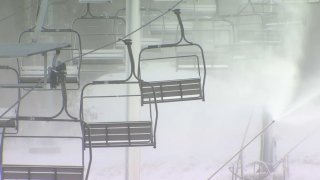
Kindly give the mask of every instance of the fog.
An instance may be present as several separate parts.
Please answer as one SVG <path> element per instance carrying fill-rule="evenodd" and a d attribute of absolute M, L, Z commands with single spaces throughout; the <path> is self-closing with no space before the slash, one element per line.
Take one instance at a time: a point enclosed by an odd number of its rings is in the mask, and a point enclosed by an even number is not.
<path fill-rule="evenodd" d="M 319 84 L 318 59 L 320 43 L 319 4 L 305 1 L 294 2 L 285 0 L 266 3 L 263 8 L 258 5 L 246 7 L 245 1 L 228 0 L 224 1 L 198 1 L 186 0 L 177 6 L 181 9 L 181 17 L 185 27 L 186 40 L 199 44 L 203 48 L 207 67 L 205 86 L 205 101 L 201 100 L 159 103 L 159 118 L 157 130 L 157 148 L 147 147 L 131 147 L 140 149 L 140 164 L 136 164 L 140 170 L 140 179 L 161 179 L 165 180 L 178 179 L 207 179 L 246 144 L 262 131 L 265 113 L 275 122 L 268 130 L 268 135 L 273 142 L 272 148 L 274 161 L 282 164 L 272 171 L 273 175 L 283 179 L 283 157 L 288 159 L 288 180 L 316 180 L 320 178 L 320 146 L 317 142 L 319 136 Z M 87 168 L 89 156 L 88 148 L 83 152 L 80 139 L 56 139 L 52 140 L 34 139 L 4 138 L 2 164 L 22 164 L 76 166 L 82 164 L 82 153 L 84 154 L 84 164 Z M 48 28 L 77 28 L 83 38 L 83 47 L 87 50 L 95 49 L 112 42 L 114 37 L 97 37 L 91 38 L 90 34 L 108 33 L 115 24 L 106 26 L 100 22 L 93 24 L 81 21 L 82 25 L 72 23 L 84 14 L 86 6 L 76 0 L 62 1 L 52 0 L 48 10 L 48 16 L 44 25 Z M 0 5 L 0 43 L 17 43 L 21 32 L 35 25 L 36 18 L 37 2 L 33 0 L 1 0 Z M 200 75 L 195 67 L 196 59 L 192 57 L 188 59 L 162 59 L 155 61 L 144 61 L 140 64 L 141 78 L 148 81 L 174 80 L 188 78 L 196 78 Z M 82 68 L 80 86 L 79 90 L 68 90 L 68 110 L 74 117 L 79 117 L 81 88 L 87 83 L 97 80 L 125 79 L 128 75 L 129 63 L 128 58 L 122 61 L 101 66 L 95 66 L 89 63 L 83 63 Z M 126 148 L 94 148 L 89 180 L 111 179 L 126 179 Z M 111 122 L 126 121 L 128 114 L 127 98 L 96 98 L 84 101 L 84 121 L 89 122 Z M 41 91 L 35 90 L 21 101 L 19 116 L 52 116 L 60 110 L 62 104 L 60 91 Z M 141 30 L 142 48 L 150 44 L 164 44 L 177 42 L 181 34 L 174 13 L 170 12 Z M 82 135 L 79 124 L 50 122 L 30 122 L 20 122 L 19 135 L 50 135 L 78 137 Z M 178 1 L 141 0 L 141 24 L 146 23 L 172 7 Z M 142 59 L 165 57 L 179 55 L 200 55 L 200 49 L 193 47 L 184 47 L 149 49 L 140 54 Z M 259 136 L 243 150 L 243 171 L 250 174 L 252 168 L 249 163 L 260 161 L 263 150 L 263 136 Z M 94 15 L 118 15 L 125 19 L 125 1 L 114 1 L 110 4 L 92 4 L 91 9 Z M 101 96 L 127 94 L 127 86 L 106 84 L 108 85 L 89 87 L 84 94 Z M 0 108 L 2 113 L 17 100 L 17 91 L 10 89 L 0 89 Z M 42 33 L 38 41 L 51 42 L 67 41 L 77 47 L 72 35 L 66 34 L 55 36 Z M 211 179 L 234 180 L 230 168 L 237 163 L 238 155 Z M 13 72 L 0 69 L 0 83 L 5 84 L 18 82 Z M 141 121 L 149 117 L 148 105 L 138 106 Z M 2 58 L 0 64 L 18 68 L 16 59 Z M 127 51 L 121 41 L 116 44 L 102 49 L 107 50 L 115 47 Z M 22 61 L 37 64 L 41 56 L 35 56 Z M 119 29 L 116 38 L 121 37 L 126 26 L 117 24 Z M 72 53 L 61 54 L 60 61 L 72 58 Z M 32 35 L 26 35 L 22 42 L 30 42 Z M 12 117 L 15 113 L 15 108 L 3 117 Z M 76 61 L 68 62 L 68 67 L 77 66 Z M 203 79 L 203 65 L 200 61 L 201 76 Z M 64 113 L 62 118 L 68 118 Z M 216 2 L 220 2 L 219 9 Z M 93 68 L 98 71 L 89 71 Z"/>

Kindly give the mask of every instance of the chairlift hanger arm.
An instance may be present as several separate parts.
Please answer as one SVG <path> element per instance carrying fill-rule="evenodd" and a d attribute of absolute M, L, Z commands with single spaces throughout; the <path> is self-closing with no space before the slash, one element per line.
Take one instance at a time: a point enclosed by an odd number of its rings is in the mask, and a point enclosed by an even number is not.
<path fill-rule="evenodd" d="M 92 4 L 88 3 L 86 5 L 86 11 L 84 15 L 83 15 L 79 18 L 77 19 L 118 19 L 123 21 L 124 22 L 125 22 L 124 18 L 123 18 L 116 16 L 105 16 L 103 15 L 99 16 L 93 15 L 92 11 L 91 10 L 91 5 Z"/>
<path fill-rule="evenodd" d="M 85 14 L 80 17 L 83 18 L 90 17 L 88 18 L 96 17 L 91 13 L 90 4 L 91 3 L 87 3 L 86 6 L 86 10 Z"/>
<path fill-rule="evenodd" d="M 130 66 L 130 71 L 129 75 L 126 79 L 122 80 L 118 80 L 102 81 L 94 81 L 91 83 L 89 84 L 125 84 L 132 84 L 139 83 L 140 79 L 138 77 L 135 72 L 135 64 L 133 56 L 132 47 L 131 49 L 132 41 L 131 39 L 124 39 L 126 40 L 122 40 L 125 44 L 127 47 L 128 52 L 129 56 Z M 135 81 L 130 81 L 130 80 L 133 76 L 134 80 Z"/>
<path fill-rule="evenodd" d="M 184 31 L 183 24 L 180 15 L 180 9 L 176 9 L 172 11 L 176 14 L 179 24 L 181 32 L 181 37 L 179 41 L 175 43 L 171 44 L 153 45 L 144 48 L 140 51 L 138 65 L 138 76 L 140 80 L 142 88 L 140 89 L 148 89 L 147 84 L 141 80 L 141 62 L 145 60 L 143 59 L 142 58 L 142 54 L 149 49 L 166 48 L 173 48 L 183 46 L 194 46 L 198 49 L 196 53 L 194 54 L 196 57 L 199 52 L 202 60 L 203 70 L 203 72 L 201 76 L 200 69 L 200 64 L 198 63 L 199 80 L 198 78 L 196 81 L 197 86 L 199 90 L 200 91 L 195 91 L 191 94 L 189 94 L 195 97 L 190 98 L 190 95 L 187 99 L 183 97 L 183 92 L 185 89 L 180 85 L 178 84 L 182 84 L 185 80 L 178 82 L 170 80 L 166 81 L 163 81 L 163 82 L 159 84 L 158 82 L 151 82 L 151 84 L 149 85 L 160 86 L 160 90 L 161 98 L 162 99 L 157 102 L 169 102 L 189 100 L 193 100 L 200 99 L 205 100 L 204 96 L 205 92 L 206 69 L 206 65 L 205 61 L 204 52 L 202 48 L 199 44 L 193 43 L 187 40 L 185 36 Z M 168 97 L 172 97 L 174 96 L 175 98 L 168 99 L 164 100 L 163 97 L 164 97 L 162 93 L 161 93 L 163 85 L 167 87 L 168 83 L 171 85 L 172 82 L 177 83 L 174 85 L 180 88 L 174 93 L 165 95 Z M 148 60 L 158 60 L 163 58 L 148 58 Z M 144 101 L 142 97 L 142 104 L 148 103 L 152 102 Z M 180 43 L 184 40 L 185 43 Z M 146 96 L 148 94 L 142 93 Z M 197 57 L 197 62 L 199 62 L 198 59 Z"/>
<path fill-rule="evenodd" d="M 181 43 L 183 39 L 187 44 L 185 44 L 186 45 L 191 44 L 195 44 L 187 40 L 185 36 L 185 32 L 182 20 L 180 14 L 181 14 L 180 9 L 174 9 L 173 11 L 175 14 L 177 18 L 179 24 L 181 35 L 180 40 L 179 38 L 178 42 L 170 44 L 153 45 L 150 45 L 143 49 L 149 49 L 160 48 L 164 48 L 175 47 L 179 45 L 181 44 L 179 43 Z M 183 43 L 182 47 L 184 45 L 184 44 Z"/>

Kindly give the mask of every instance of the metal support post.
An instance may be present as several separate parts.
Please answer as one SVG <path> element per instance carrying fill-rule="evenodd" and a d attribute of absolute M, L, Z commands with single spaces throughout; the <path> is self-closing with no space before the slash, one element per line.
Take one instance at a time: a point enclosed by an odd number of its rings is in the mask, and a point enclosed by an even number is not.
<path fill-rule="evenodd" d="M 140 180 L 140 148 L 126 148 L 126 180 Z M 140 27 L 141 23 L 140 17 L 140 0 L 126 0 L 126 34 L 130 33 Z M 127 102 L 128 116 L 128 121 L 138 121 L 140 118 L 139 111 L 140 113 L 140 100 L 133 98 L 129 98 Z M 141 50 L 140 37 L 140 30 L 129 37 L 132 41 L 132 47 L 134 59 L 137 60 L 139 56 L 140 48 Z M 135 94 L 139 93 L 138 88 L 134 89 L 129 87 L 128 90 L 130 94 Z"/>

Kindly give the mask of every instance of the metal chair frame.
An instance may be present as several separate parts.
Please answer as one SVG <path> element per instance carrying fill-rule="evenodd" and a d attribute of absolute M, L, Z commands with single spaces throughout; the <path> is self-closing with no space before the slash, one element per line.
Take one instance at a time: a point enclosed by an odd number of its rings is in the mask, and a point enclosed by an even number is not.
<path fill-rule="evenodd" d="M 140 10 L 141 11 L 147 12 L 147 14 L 151 14 L 153 12 L 161 14 L 163 14 L 163 11 L 159 9 L 155 8 L 147 7 L 148 8 L 141 7 Z M 165 16 L 161 17 L 161 35 L 162 41 L 164 40 L 165 36 L 165 29 L 166 31 L 165 24 L 165 17 L 163 17 Z M 119 9 L 116 13 L 115 16 L 117 17 L 121 16 L 119 14 L 126 10 L 126 8 L 121 8 L 123 9 Z M 152 29 L 151 31 L 151 26 L 152 24 L 147 27 L 148 28 L 150 33 L 151 33 Z"/>
<path fill-rule="evenodd" d="M 92 162 L 91 134 L 89 129 L 88 133 L 89 149 L 89 160 L 85 177 L 84 176 L 84 152 L 85 148 L 83 143 L 82 146 L 82 166 L 63 166 L 41 165 L 42 166 L 36 165 L 3 164 L 3 160 L 1 157 L 1 180 L 14 179 L 26 179 L 30 180 L 45 179 L 64 180 L 68 179 L 79 180 L 84 180 L 82 179 L 88 180 Z M 52 139 L 80 139 L 82 143 L 84 138 L 83 136 L 76 137 L 78 136 L 45 136 L 35 135 L 31 136 L 7 135 L 5 134 L 6 128 L 4 127 L 1 142 L 2 142 L 1 151 L 3 155 L 4 144 L 3 143 L 6 138 L 21 138 Z M 40 117 L 19 117 L 19 120 L 28 121 L 32 121 L 69 122 L 80 123 L 80 126 L 88 126 L 83 122 L 78 120 L 70 119 L 43 119 Z"/>
<path fill-rule="evenodd" d="M 171 44 L 153 45 L 144 48 L 140 51 L 138 65 L 138 78 L 143 81 L 140 81 L 140 85 L 142 96 L 141 104 L 155 103 L 143 98 L 148 97 L 148 93 L 150 93 L 150 85 L 154 86 L 156 91 L 157 101 L 159 103 L 180 101 L 184 101 L 202 99 L 204 102 L 205 98 L 204 94 L 206 75 L 206 66 L 204 54 L 202 47 L 198 44 L 191 42 L 186 39 L 183 24 L 180 15 L 180 10 L 176 8 L 173 12 L 176 14 L 181 32 L 181 36 L 179 40 L 175 43 Z M 177 79 L 166 81 L 144 81 L 142 77 L 141 66 L 141 61 L 148 61 L 168 59 L 175 58 L 183 58 L 188 56 L 163 57 L 155 58 L 142 59 L 142 55 L 146 50 L 150 50 L 164 48 L 190 47 L 197 47 L 201 54 L 201 58 L 196 55 L 191 55 L 187 57 L 193 56 L 197 57 L 198 70 L 199 78 L 187 79 Z M 203 73 L 201 77 L 201 75 L 199 62 L 201 62 L 203 66 Z M 184 95 L 192 95 L 197 97 L 191 97 L 184 98 Z M 194 89 L 198 89 L 195 91 L 190 91 L 189 88 Z M 172 91 L 165 94 L 164 91 Z M 169 97 L 171 99 L 165 99 Z"/>
<path fill-rule="evenodd" d="M 235 41 L 235 26 L 233 22 L 229 20 L 222 18 L 197 18 L 196 21 L 201 22 L 209 22 L 213 23 L 217 22 L 221 22 L 227 24 L 224 26 L 230 26 L 230 30 L 220 30 L 221 33 L 223 31 L 228 33 L 230 37 L 231 37 L 229 41 L 230 45 L 215 45 L 215 47 L 223 48 L 229 46 L 230 46 L 231 52 L 230 54 L 232 55 Z M 188 64 L 180 63 L 180 61 L 178 59 L 176 62 L 176 69 L 177 71 L 181 69 L 189 69 L 200 68 L 199 65 L 199 58 L 197 58 L 197 62 L 192 65 Z M 212 32 L 216 31 L 216 29 L 214 26 L 213 28 L 207 29 L 201 29 L 197 28 L 197 29 L 190 30 L 192 34 L 192 32 Z M 207 70 L 210 69 L 214 69 L 215 67 L 215 65 L 210 63 L 206 62 L 206 66 Z M 227 67 L 225 66 L 218 65 L 220 66 L 216 68 L 223 67 Z M 179 32 L 177 28 L 177 36 Z M 216 26 L 216 27 L 220 27 L 221 26 Z M 189 20 L 193 20 L 195 19 L 191 19 Z M 204 53 L 206 53 L 205 51 L 204 49 Z"/>
<path fill-rule="evenodd" d="M 83 129 L 84 137 L 85 137 L 84 141 L 85 146 L 88 147 L 87 138 L 87 132 L 89 128 L 92 134 L 91 139 L 93 148 L 114 147 L 124 147 L 147 146 L 152 146 L 156 149 L 156 134 L 158 119 L 158 108 L 156 104 L 154 106 L 155 115 L 153 115 L 152 110 L 152 106 L 150 103 L 149 107 L 150 113 L 150 121 L 138 121 L 116 122 L 87 122 L 88 127 Z M 86 122 L 84 115 L 84 103 L 85 99 L 96 98 L 119 98 L 140 97 L 140 95 L 126 95 L 92 96 L 84 96 L 85 89 L 91 86 L 103 85 L 112 84 L 120 85 L 133 84 L 137 84 L 139 83 L 127 82 L 100 82 L 96 81 L 85 85 L 82 91 L 81 95 L 80 116 L 81 121 Z M 155 100 L 155 94 L 153 98 Z"/>
<path fill-rule="evenodd" d="M 87 138 L 87 131 L 91 129 L 92 137 L 92 147 L 96 148 L 105 147 L 123 147 L 146 146 L 152 146 L 156 149 L 156 134 L 158 119 L 158 107 L 156 102 L 154 105 L 155 116 L 152 115 L 152 111 L 151 104 L 149 105 L 150 115 L 150 121 L 141 121 L 119 122 L 107 122 L 87 123 L 87 127 L 83 127 L 83 136 Z M 135 84 L 139 85 L 139 79 L 135 73 L 135 68 L 132 50 L 131 47 L 131 40 L 128 39 L 124 41 L 128 49 L 130 60 L 131 67 L 129 76 L 125 80 L 102 81 L 94 81 L 85 85 L 82 89 L 81 93 L 80 110 L 80 120 L 85 122 L 84 115 L 84 99 L 91 98 L 107 98 L 130 97 L 138 97 L 141 95 L 122 95 L 100 96 L 84 96 L 84 92 L 88 87 L 96 85 L 104 85 L 111 84 L 118 85 Z M 153 96 L 148 98 L 153 98 L 155 102 L 155 94 L 153 86 Z M 85 138 L 84 143 L 87 147 L 87 139 Z"/>
<path fill-rule="evenodd" d="M 76 66 L 77 71 L 75 75 L 76 80 L 75 81 L 73 80 L 69 82 L 69 76 L 67 76 L 66 81 L 69 85 L 69 83 L 76 84 L 76 88 L 66 88 L 69 90 L 78 90 L 80 87 L 80 72 L 82 61 L 82 55 L 81 57 L 82 51 L 82 44 L 80 34 L 76 31 L 72 29 L 51 29 L 45 28 L 43 27 L 41 32 L 44 33 L 53 33 L 51 34 L 58 33 L 66 33 L 75 34 L 75 38 L 76 36 L 77 38 L 74 43 L 77 41 L 78 47 L 78 48 L 73 47 L 73 48 L 62 49 L 62 50 L 69 51 L 74 51 L 74 50 L 78 51 L 80 55 L 79 58 L 72 62 L 77 65 Z M 56 54 L 52 62 L 52 65 L 47 65 L 47 68 L 49 72 L 42 77 L 39 77 L 37 80 L 36 78 L 34 83 L 38 83 L 38 81 L 42 79 L 46 79 L 47 82 L 50 83 L 50 68 L 54 68 L 57 67 L 59 62 L 57 60 L 59 54 Z M 30 29 L 22 32 L 19 37 L 19 43 L 21 43 L 21 41 L 24 35 L 28 33 L 32 33 L 35 32 L 33 27 Z M 21 75 L 23 70 L 23 61 L 20 61 L 18 57 L 17 59 L 17 63 L 19 71 L 20 77 L 21 79 Z"/>
<path fill-rule="evenodd" d="M 88 20 L 92 21 L 95 20 L 102 21 L 106 20 L 105 21 L 104 23 L 108 23 L 109 20 L 113 21 L 113 26 L 112 31 L 111 33 L 101 34 L 89 34 L 92 35 L 97 35 L 114 36 L 114 41 L 118 40 L 117 39 L 117 35 L 124 35 L 122 34 L 117 34 L 118 30 L 116 25 L 118 20 L 119 21 L 126 25 L 125 19 L 122 18 L 118 16 L 99 16 L 93 15 L 93 13 L 91 11 L 90 3 L 87 3 L 86 6 L 86 10 L 85 14 L 80 17 L 75 19 L 72 24 L 71 28 L 74 29 L 75 29 L 75 25 L 80 23 L 80 22 L 84 20 Z M 85 55 L 81 54 L 80 56 L 81 56 L 83 61 L 82 62 L 83 65 L 88 63 L 93 58 L 89 57 L 89 56 L 95 53 L 99 54 L 99 58 L 97 59 L 106 59 L 108 54 L 108 52 L 103 52 L 100 50 L 87 54 L 87 51 L 90 51 L 89 52 L 94 49 L 87 49 L 89 50 L 83 49 L 82 52 L 86 54 Z M 98 70 L 86 70 L 82 68 L 81 72 L 82 71 L 89 72 L 94 71 L 92 72 L 100 71 Z M 121 51 L 121 48 L 115 48 L 117 47 L 116 43 L 113 48 L 116 49 L 120 49 Z M 80 36 L 84 36 L 80 33 L 79 32 Z M 82 44 L 82 47 L 84 47 L 84 44 Z M 121 61 L 121 64 L 125 62 Z"/>

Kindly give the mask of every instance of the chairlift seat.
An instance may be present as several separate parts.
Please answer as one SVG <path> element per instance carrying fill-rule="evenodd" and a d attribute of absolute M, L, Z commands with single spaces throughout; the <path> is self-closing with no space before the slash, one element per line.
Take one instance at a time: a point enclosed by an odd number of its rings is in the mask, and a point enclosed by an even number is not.
<path fill-rule="evenodd" d="M 51 120 L 46 119 L 43 117 L 33 117 L 35 119 L 28 119 L 32 117 L 18 117 L 19 125 L 22 128 L 15 134 L 8 135 L 4 132 L 2 144 L 3 150 L 2 148 L 3 159 L 2 157 L 1 179 L 6 180 L 16 179 L 35 180 L 84 180 L 84 157 L 83 140 L 82 136 L 79 136 L 81 132 L 81 124 L 76 120 L 61 119 Z M 29 127 L 34 127 L 31 131 Z M 75 127 L 76 123 L 80 126 Z"/>
<path fill-rule="evenodd" d="M 91 147 L 118 147 L 141 146 L 153 146 L 154 144 L 152 131 L 152 123 L 149 121 L 130 121 L 126 122 L 114 122 L 92 123 L 87 124 L 90 130 L 91 136 Z M 85 131 L 85 146 L 89 148 L 88 132 L 88 128 Z"/>
<path fill-rule="evenodd" d="M 23 67 L 23 69 L 21 69 L 20 80 L 21 83 L 39 83 L 39 81 L 44 79 L 44 71 L 42 66 L 30 66 L 28 67 Z M 78 72 L 77 67 L 71 66 L 67 66 L 67 71 L 65 83 L 77 83 L 79 82 L 78 77 Z M 50 81 L 50 77 L 48 76 L 46 76 L 48 84 Z"/>
<path fill-rule="evenodd" d="M 4 180 L 9 179 L 19 179 L 38 180 L 40 179 L 45 180 L 53 179 L 56 180 L 83 180 L 83 167 L 81 166 L 45 166 L 23 165 L 8 165 L 4 164 L 2 167 L 3 174 L 2 175 Z"/>
<path fill-rule="evenodd" d="M 138 72 L 139 82 L 141 94 L 141 104 L 161 103 L 168 102 L 185 101 L 202 99 L 204 102 L 204 90 L 206 74 L 206 70 L 204 54 L 202 47 L 200 45 L 191 42 L 186 39 L 184 30 L 188 29 L 188 26 L 185 28 L 181 19 L 179 9 L 172 10 L 176 15 L 178 22 L 176 28 L 176 30 L 180 29 L 180 39 L 176 43 L 168 44 L 164 44 L 149 46 L 141 50 L 139 56 Z M 188 58 L 196 58 L 197 66 L 198 77 L 194 77 L 182 79 L 170 79 L 158 81 L 151 80 L 146 81 L 141 74 L 144 68 L 141 68 L 141 61 L 149 61 L 151 62 L 155 60 L 172 59 L 185 58 L 190 59 Z M 176 55 L 174 56 L 164 57 L 163 54 L 159 55 L 161 57 L 142 58 L 144 53 L 146 54 L 147 50 L 152 50 L 165 48 L 174 50 L 177 52 L 177 47 L 195 47 L 199 50 L 195 54 L 191 50 L 187 56 Z M 200 64 L 204 65 L 203 66 L 203 70 L 200 69 Z M 191 24 L 193 26 L 192 22 L 189 21 L 187 24 Z M 155 96 L 155 98 L 151 97 Z"/>
<path fill-rule="evenodd" d="M 154 87 L 156 99 L 157 103 L 169 102 L 180 101 L 192 100 L 203 99 L 203 96 L 201 86 L 201 79 L 199 78 L 194 78 L 190 79 L 184 79 L 176 80 L 143 82 L 141 83 L 142 103 L 143 104 L 147 104 L 154 103 L 153 97 L 152 86 Z"/>

